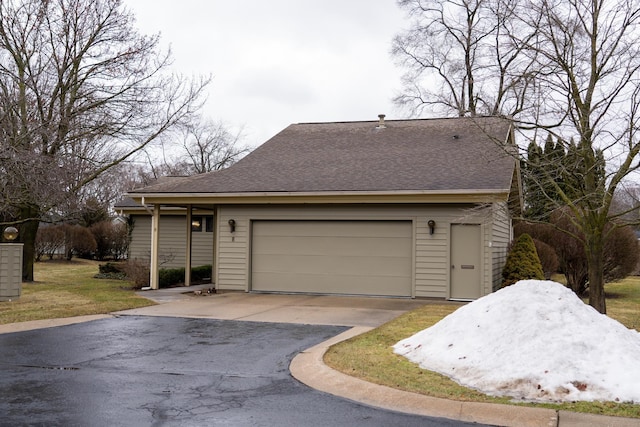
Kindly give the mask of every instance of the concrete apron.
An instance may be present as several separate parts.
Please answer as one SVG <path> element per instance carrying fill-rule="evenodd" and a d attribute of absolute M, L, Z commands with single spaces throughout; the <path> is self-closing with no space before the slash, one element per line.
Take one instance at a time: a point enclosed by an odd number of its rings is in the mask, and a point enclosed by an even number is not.
<path fill-rule="evenodd" d="M 205 318 L 228 320 L 291 323 L 327 325 L 376 327 L 408 311 L 433 302 L 428 300 L 417 300 L 398 298 L 355 297 L 310 295 L 258 294 L 239 292 L 212 294 L 206 294 L 207 286 L 199 286 L 183 294 L 185 288 L 178 288 L 170 295 L 169 290 L 151 291 L 141 291 L 140 295 L 158 302 L 158 305 L 114 313 L 120 315 L 166 316 L 171 317 Z"/>

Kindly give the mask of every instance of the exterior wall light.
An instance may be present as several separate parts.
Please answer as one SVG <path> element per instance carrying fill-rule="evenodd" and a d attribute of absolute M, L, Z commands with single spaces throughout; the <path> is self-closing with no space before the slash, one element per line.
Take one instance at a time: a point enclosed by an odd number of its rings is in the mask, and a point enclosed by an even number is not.
<path fill-rule="evenodd" d="M 230 228 L 230 232 L 233 233 L 235 232 L 236 223 L 234 219 L 230 219 L 228 222 Z"/>
<path fill-rule="evenodd" d="M 17 237 L 18 235 L 18 231 L 15 227 L 11 226 L 9 226 L 3 231 L 3 235 L 4 239 L 10 242 L 14 241 Z"/>
<path fill-rule="evenodd" d="M 435 228 L 436 224 L 434 220 L 429 220 L 427 224 L 429 228 L 430 234 L 431 235 L 435 234 L 434 233 Z"/>

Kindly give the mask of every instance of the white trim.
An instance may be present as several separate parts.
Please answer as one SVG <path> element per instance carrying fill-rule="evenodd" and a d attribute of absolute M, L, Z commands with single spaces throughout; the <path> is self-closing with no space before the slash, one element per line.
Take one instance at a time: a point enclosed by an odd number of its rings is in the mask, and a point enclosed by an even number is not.
<path fill-rule="evenodd" d="M 138 203 L 143 196 L 147 203 L 169 206 L 181 206 L 193 203 L 194 207 L 221 204 L 246 205 L 273 204 L 385 204 L 464 203 L 483 203 L 507 200 L 509 196 L 509 190 L 457 190 L 455 191 L 407 191 L 385 192 L 351 192 L 275 193 L 171 193 L 164 194 L 158 193 L 141 195 L 129 194 L 129 196 Z"/>
<path fill-rule="evenodd" d="M 152 226 L 151 235 L 151 249 L 150 272 L 150 287 L 153 289 L 159 289 L 159 241 L 160 209 L 160 205 L 154 205 L 151 228 Z"/>
<path fill-rule="evenodd" d="M 186 236 L 185 269 L 185 286 L 191 286 L 191 271 L 192 259 L 191 261 L 192 253 L 192 244 L 193 240 L 192 233 L 192 206 L 188 204 L 186 211 Z"/>
<path fill-rule="evenodd" d="M 383 196 L 420 195 L 463 195 L 502 194 L 509 193 L 510 189 L 507 188 L 503 189 L 471 189 L 449 190 L 405 190 L 383 191 L 322 191 L 300 192 L 249 192 L 221 193 L 192 192 L 176 193 L 127 193 L 126 196 L 131 198 L 144 200 L 150 198 L 196 198 L 194 199 L 219 198 L 252 197 L 256 198 L 267 197 L 278 197 L 282 196 L 286 197 L 333 196 L 351 196 L 370 195 Z"/>

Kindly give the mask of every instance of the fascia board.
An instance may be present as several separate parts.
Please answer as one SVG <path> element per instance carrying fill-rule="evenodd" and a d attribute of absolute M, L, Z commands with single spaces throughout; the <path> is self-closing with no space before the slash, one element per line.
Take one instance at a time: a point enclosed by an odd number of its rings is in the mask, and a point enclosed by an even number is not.
<path fill-rule="evenodd" d="M 182 205 L 191 204 L 290 204 L 307 203 L 312 204 L 395 203 L 481 203 L 507 200 L 509 193 L 509 189 L 492 190 L 481 190 L 468 190 L 416 191 L 372 192 L 272 192 L 242 193 L 133 193 L 126 194 L 140 204 L 144 198 L 144 204 Z"/>

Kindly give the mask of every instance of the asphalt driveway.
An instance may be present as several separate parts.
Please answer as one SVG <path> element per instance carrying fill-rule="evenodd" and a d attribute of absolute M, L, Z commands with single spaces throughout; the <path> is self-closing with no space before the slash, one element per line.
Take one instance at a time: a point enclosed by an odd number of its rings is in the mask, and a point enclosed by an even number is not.
<path fill-rule="evenodd" d="M 0 338 L 0 425 L 129 426 L 157 425 L 182 426 L 222 425 L 239 426 L 457 426 L 472 425 L 455 421 L 402 414 L 370 407 L 314 390 L 293 379 L 289 372 L 289 363 L 294 355 L 347 329 L 339 326 L 331 326 L 166 317 L 125 316 L 65 326 L 4 334 Z"/>

